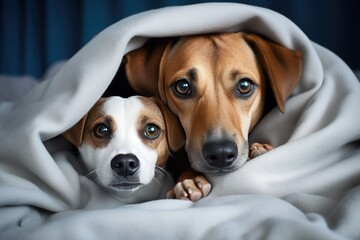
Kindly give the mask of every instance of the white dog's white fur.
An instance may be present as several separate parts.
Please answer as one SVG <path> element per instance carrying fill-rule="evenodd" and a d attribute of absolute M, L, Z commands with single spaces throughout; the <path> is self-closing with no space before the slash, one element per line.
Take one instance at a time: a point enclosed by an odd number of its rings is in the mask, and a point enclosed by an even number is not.
<path fill-rule="evenodd" d="M 157 193 L 161 192 L 160 197 L 165 197 L 166 192 L 172 184 L 171 178 L 163 168 L 168 157 L 168 146 L 166 136 L 166 129 L 163 117 L 159 108 L 156 104 L 153 98 L 147 98 L 138 96 L 134 96 L 129 98 L 113 97 L 105 98 L 100 99 L 88 113 L 73 127 L 64 133 L 65 138 L 77 146 L 85 166 L 96 182 L 103 188 L 120 199 L 125 202 L 137 202 L 159 197 Z M 118 160 L 125 157 L 125 160 Z"/>

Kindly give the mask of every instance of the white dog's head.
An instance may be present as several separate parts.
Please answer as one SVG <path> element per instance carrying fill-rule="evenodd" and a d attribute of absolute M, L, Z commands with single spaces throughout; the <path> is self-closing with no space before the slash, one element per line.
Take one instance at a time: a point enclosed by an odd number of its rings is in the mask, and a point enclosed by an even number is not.
<path fill-rule="evenodd" d="M 161 111 L 153 98 L 149 98 L 137 96 L 127 98 L 115 97 L 101 98 L 79 122 L 63 134 L 65 138 L 78 147 L 82 158 L 86 167 L 90 174 L 94 176 L 97 183 L 105 189 L 114 192 L 133 192 L 141 187 L 150 183 L 154 177 L 156 171 L 162 169 L 166 162 L 168 157 L 168 148 L 165 122 Z"/>

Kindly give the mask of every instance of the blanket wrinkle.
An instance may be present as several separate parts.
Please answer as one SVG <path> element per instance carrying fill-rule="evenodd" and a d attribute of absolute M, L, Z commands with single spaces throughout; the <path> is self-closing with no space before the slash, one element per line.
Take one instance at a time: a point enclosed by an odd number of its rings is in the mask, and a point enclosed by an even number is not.
<path fill-rule="evenodd" d="M 360 191 L 360 186 L 356 186 L 352 191 L 348 191 L 343 198 L 339 203 L 333 210 L 329 216 L 329 221 L 328 223 L 331 228 L 342 234 L 349 236 L 350 238 L 357 239 L 360 237 L 358 229 L 357 229 L 360 224 L 360 219 L 358 218 L 358 214 L 360 207 L 360 195 L 358 194 Z"/>
<path fill-rule="evenodd" d="M 97 35 L 71 58 L 46 74 L 41 82 L 22 90 L 16 99 L 0 99 L 0 239 L 111 239 L 306 239 L 360 239 L 360 130 L 358 105 L 360 101 L 360 85 L 358 79 L 345 63 L 333 53 L 313 42 L 292 22 L 280 14 L 267 9 L 236 3 L 205 3 L 192 5 L 161 8 L 133 15 L 110 26 Z M 90 108 L 106 90 L 118 70 L 124 54 L 141 46 L 149 39 L 160 37 L 173 37 L 205 33 L 246 31 L 260 34 L 289 48 L 302 51 L 303 69 L 301 80 L 286 104 L 286 110 L 283 115 L 276 107 L 262 119 L 250 135 L 250 142 L 258 141 L 273 144 L 275 149 L 250 161 L 238 170 L 223 176 L 207 176 L 213 185 L 210 196 L 195 203 L 187 201 L 166 199 L 146 201 L 138 204 L 124 204 L 105 193 L 81 171 L 78 156 L 58 139 L 58 135 L 74 125 Z"/>

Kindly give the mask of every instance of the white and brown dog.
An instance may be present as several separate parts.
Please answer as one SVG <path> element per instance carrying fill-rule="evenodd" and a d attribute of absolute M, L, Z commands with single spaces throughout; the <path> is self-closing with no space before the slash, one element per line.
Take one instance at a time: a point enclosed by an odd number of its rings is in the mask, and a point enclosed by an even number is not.
<path fill-rule="evenodd" d="M 225 33 L 189 36 L 170 39 L 154 39 L 141 48 L 127 54 L 124 61 L 128 80 L 136 91 L 145 95 L 155 96 L 162 100 L 178 118 L 177 122 L 172 122 L 169 131 L 173 131 L 177 128 L 182 128 L 185 133 L 175 135 L 178 139 L 172 139 L 170 146 L 174 151 L 184 144 L 186 149 L 192 168 L 204 174 L 225 174 L 241 167 L 248 159 L 272 149 L 268 144 L 256 144 L 249 148 L 248 135 L 263 116 L 265 107 L 268 103 L 267 99 L 272 95 L 281 111 L 285 111 L 285 102 L 292 92 L 300 79 L 302 69 L 301 52 L 284 47 L 258 35 L 239 32 L 240 33 Z"/>
<path fill-rule="evenodd" d="M 162 113 L 154 98 L 150 98 L 138 96 L 134 96 L 129 98 L 113 97 L 105 98 L 101 98 L 78 123 L 64 133 L 64 137 L 78 148 L 82 159 L 85 166 L 95 181 L 104 189 L 122 201 L 128 203 L 132 203 L 159 198 L 164 198 L 166 193 L 173 185 L 173 181 L 170 175 L 164 169 L 168 156 L 167 130 Z"/>

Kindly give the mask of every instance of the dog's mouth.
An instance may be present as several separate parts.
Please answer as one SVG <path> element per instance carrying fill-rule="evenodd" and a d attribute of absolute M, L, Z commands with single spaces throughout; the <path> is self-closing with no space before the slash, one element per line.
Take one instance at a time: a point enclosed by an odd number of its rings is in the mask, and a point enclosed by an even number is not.
<path fill-rule="evenodd" d="M 142 186 L 145 185 L 137 182 L 131 183 L 133 182 L 122 182 L 120 183 L 111 183 L 108 187 L 115 190 L 126 191 L 134 191 L 138 189 Z"/>
<path fill-rule="evenodd" d="M 235 167 L 231 168 L 224 168 L 216 169 L 216 171 L 211 171 L 209 172 L 215 175 L 223 175 L 234 171 L 238 169 L 240 167 Z"/>
<path fill-rule="evenodd" d="M 233 172 L 240 168 L 240 166 L 232 166 L 234 167 L 218 168 L 212 168 L 206 167 L 200 170 L 201 173 L 217 176 L 219 176 L 227 174 L 231 172 Z"/>
<path fill-rule="evenodd" d="M 199 157 L 195 158 L 195 162 L 193 156 L 189 156 L 189 160 L 191 165 L 193 169 L 204 174 L 218 176 L 224 175 L 235 171 L 242 167 L 247 161 L 247 157 L 245 154 L 244 156 L 240 156 L 232 162 L 232 163 L 225 166 L 223 165 L 212 165 L 208 163 L 210 162 L 206 160 Z"/>

